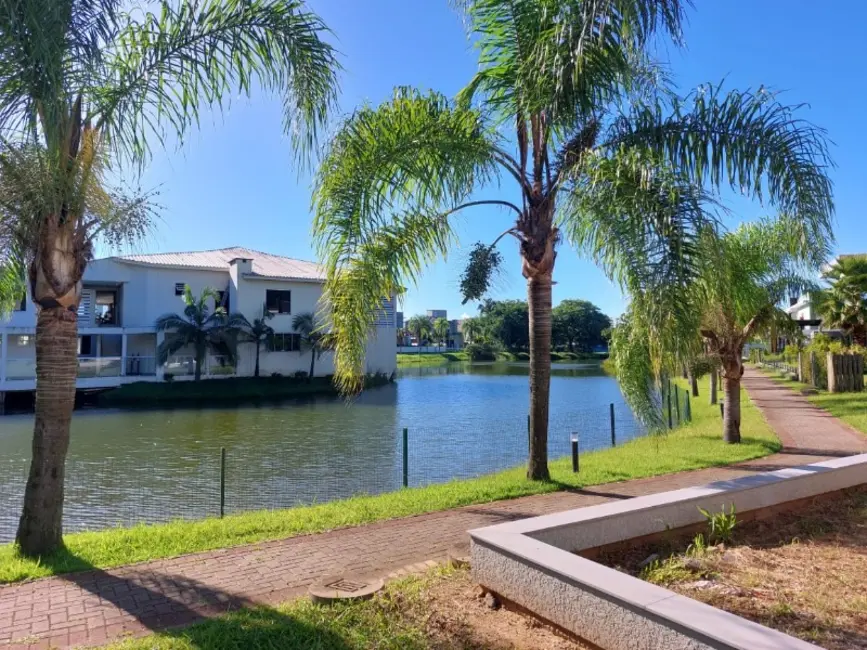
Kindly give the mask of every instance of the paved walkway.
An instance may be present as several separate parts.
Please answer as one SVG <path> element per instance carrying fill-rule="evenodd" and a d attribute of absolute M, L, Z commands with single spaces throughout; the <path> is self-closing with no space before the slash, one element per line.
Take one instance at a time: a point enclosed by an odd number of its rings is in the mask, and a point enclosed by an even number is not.
<path fill-rule="evenodd" d="M 0 650 L 96 645 L 121 636 L 182 625 L 238 607 L 281 602 L 303 593 L 308 585 L 319 578 L 349 572 L 383 576 L 413 565 L 444 558 L 449 548 L 468 545 L 466 530 L 495 523 L 710 482 L 774 469 L 813 462 L 828 457 L 867 451 L 867 439 L 811 406 L 805 399 L 749 369 L 744 380 L 747 388 L 787 447 L 779 454 L 730 467 L 709 469 L 595 487 L 584 490 L 529 497 L 377 523 L 370 525 L 105 570 L 97 570 L 0 587 Z"/>

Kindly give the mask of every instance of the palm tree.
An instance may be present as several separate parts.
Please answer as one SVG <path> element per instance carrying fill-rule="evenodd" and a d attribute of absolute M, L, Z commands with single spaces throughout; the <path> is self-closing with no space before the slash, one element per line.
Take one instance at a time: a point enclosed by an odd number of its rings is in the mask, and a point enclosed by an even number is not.
<path fill-rule="evenodd" d="M 423 315 L 417 315 L 410 318 L 406 323 L 406 328 L 416 339 L 419 351 L 421 351 L 422 343 L 423 339 L 430 336 L 432 332 L 432 327 L 430 319 Z"/>
<path fill-rule="evenodd" d="M 123 170 L 141 170 L 153 144 L 175 136 L 182 140 L 207 108 L 220 108 L 240 91 L 249 95 L 254 86 L 283 95 L 285 123 L 299 152 L 310 151 L 335 102 L 337 65 L 333 48 L 323 40 L 328 29 L 300 0 L 154 0 L 143 8 L 112 0 L 6 0 L 0 3 L 0 141 L 4 142 L 3 177 L 19 179 L 17 200 L 4 199 L 0 219 L 14 236 L 15 247 L 3 250 L 0 269 L 13 274 L 20 288 L 27 279 L 38 310 L 36 334 L 37 378 L 33 454 L 16 541 L 23 555 L 45 555 L 61 546 L 65 464 L 77 375 L 77 315 L 83 273 L 92 256 L 96 238 L 114 246 L 130 236 L 142 235 L 145 211 L 128 209 L 142 203 L 102 184 L 107 176 L 99 173 L 109 159 L 121 160 Z M 39 156 L 42 164 L 11 174 L 12 167 Z"/>
<path fill-rule="evenodd" d="M 193 347 L 195 363 L 194 376 L 195 381 L 199 381 L 207 352 L 211 351 L 222 357 L 230 364 L 235 364 L 236 356 L 233 333 L 224 308 L 218 306 L 210 307 L 218 297 L 217 291 L 206 287 L 197 298 L 193 295 L 189 287 L 185 285 L 182 297 L 185 307 L 182 315 L 171 313 L 160 316 L 155 323 L 156 331 L 168 333 L 157 349 L 158 363 L 163 366 L 173 354 L 188 346 Z"/>
<path fill-rule="evenodd" d="M 461 332 L 467 343 L 472 343 L 481 335 L 482 329 L 481 324 L 477 318 L 467 318 L 463 320 L 461 327 Z"/>
<path fill-rule="evenodd" d="M 314 370 L 315 362 L 329 346 L 329 337 L 322 329 L 321 325 L 317 321 L 313 313 L 308 312 L 296 315 L 292 320 L 293 329 L 300 334 L 302 349 L 311 350 L 311 358 L 310 367 L 308 375 L 308 382 L 310 382 L 314 376 Z"/>
<path fill-rule="evenodd" d="M 867 346 L 867 255 L 842 255 L 825 270 L 822 278 L 830 282 L 830 287 L 821 291 L 815 291 L 811 296 L 824 320 L 824 325 L 843 330 L 850 335 L 857 345 Z"/>
<path fill-rule="evenodd" d="M 450 329 L 449 321 L 444 318 L 437 318 L 432 325 L 432 330 L 433 334 L 439 342 L 441 346 L 445 347 L 447 345 Z"/>
<path fill-rule="evenodd" d="M 274 334 L 273 328 L 268 325 L 268 321 L 272 319 L 274 314 L 266 308 L 268 306 L 263 306 L 261 317 L 256 318 L 251 324 L 243 314 L 237 313 L 230 316 L 228 322 L 229 330 L 239 333 L 242 340 L 248 342 L 255 344 L 255 358 L 254 377 L 259 377 L 260 373 L 260 353 L 262 344 L 268 342 Z"/>
<path fill-rule="evenodd" d="M 630 333 L 621 333 L 614 351 L 615 362 L 627 399 L 634 399 L 634 392 L 647 390 L 648 365 L 672 369 L 681 349 L 676 340 L 688 337 L 686 331 L 698 332 L 704 341 L 692 349 L 705 350 L 713 372 L 720 367 L 724 400 L 723 439 L 729 443 L 739 443 L 741 418 L 740 397 L 744 345 L 752 338 L 772 325 L 780 332 L 798 331 L 798 326 L 779 305 L 788 295 L 795 295 L 813 286 L 806 274 L 817 268 L 815 262 L 826 249 L 827 241 L 813 242 L 806 247 L 787 216 L 777 220 L 745 224 L 733 232 L 719 234 L 709 230 L 702 233 L 696 243 L 699 265 L 696 275 L 677 296 L 685 317 L 674 325 L 658 325 L 654 309 L 648 309 L 639 301 L 633 301 L 629 312 L 631 320 L 629 325 L 639 336 L 630 338 Z M 658 346 L 654 350 L 647 342 L 667 327 L 672 327 L 667 336 L 657 337 Z M 637 402 L 644 407 L 651 402 L 645 393 Z"/>
<path fill-rule="evenodd" d="M 477 206 L 493 206 L 510 212 L 515 220 L 491 244 L 474 247 L 461 283 L 465 300 L 480 299 L 500 258 L 494 247 L 504 236 L 516 240 L 528 293 L 530 336 L 530 424 L 528 478 L 548 479 L 547 451 L 553 274 L 558 244 L 564 239 L 583 250 L 598 253 L 598 259 L 616 278 L 625 280 L 627 259 L 674 286 L 690 273 L 690 246 L 698 227 L 717 221 L 701 204 L 697 188 L 731 186 L 797 217 L 802 224 L 823 226 L 831 210 L 830 184 L 823 167 L 827 161 L 824 133 L 796 117 L 767 91 L 725 93 L 719 88 L 702 88 L 684 98 L 674 97 L 663 69 L 648 58 L 648 44 L 661 32 L 680 42 L 683 7 L 681 0 L 475 0 L 466 2 L 466 23 L 479 53 L 479 70 L 453 102 L 439 93 L 400 88 L 380 107 L 361 106 L 336 130 L 314 182 L 314 233 L 327 276 L 325 292 L 334 308 L 332 317 L 336 346 L 336 378 L 343 391 L 361 390 L 365 339 L 380 301 L 416 280 L 425 266 L 448 252 L 455 238 L 450 215 Z M 497 184 L 502 177 L 514 181 L 520 200 L 476 199 L 479 188 Z"/>

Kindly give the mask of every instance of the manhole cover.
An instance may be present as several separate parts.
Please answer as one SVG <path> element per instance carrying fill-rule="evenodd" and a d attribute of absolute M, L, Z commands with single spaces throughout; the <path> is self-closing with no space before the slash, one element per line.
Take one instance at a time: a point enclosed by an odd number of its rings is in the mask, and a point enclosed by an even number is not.
<path fill-rule="evenodd" d="M 367 579 L 354 576 L 344 577 L 333 577 L 311 585 L 308 591 L 313 602 L 320 603 L 329 603 L 340 600 L 348 600 L 367 599 L 383 588 L 383 579 Z"/>

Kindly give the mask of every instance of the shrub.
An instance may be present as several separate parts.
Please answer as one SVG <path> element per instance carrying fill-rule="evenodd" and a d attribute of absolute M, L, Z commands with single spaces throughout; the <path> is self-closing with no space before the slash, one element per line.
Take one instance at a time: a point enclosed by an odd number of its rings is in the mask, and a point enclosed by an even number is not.
<path fill-rule="evenodd" d="M 308 372 L 301 370 L 294 372 L 292 376 L 298 379 L 304 379 L 308 377 Z"/>
<path fill-rule="evenodd" d="M 496 360 L 496 350 L 492 345 L 485 343 L 469 343 L 464 350 L 471 361 L 492 361 Z"/>

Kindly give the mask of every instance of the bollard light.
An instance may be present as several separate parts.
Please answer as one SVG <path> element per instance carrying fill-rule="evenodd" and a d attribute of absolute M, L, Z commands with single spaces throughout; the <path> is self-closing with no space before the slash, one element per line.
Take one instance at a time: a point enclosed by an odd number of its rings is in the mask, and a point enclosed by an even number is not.
<path fill-rule="evenodd" d="M 571 438 L 572 462 L 573 473 L 577 473 L 579 470 L 579 438 L 578 433 L 572 433 Z"/>

